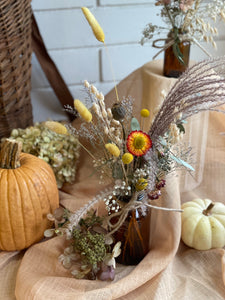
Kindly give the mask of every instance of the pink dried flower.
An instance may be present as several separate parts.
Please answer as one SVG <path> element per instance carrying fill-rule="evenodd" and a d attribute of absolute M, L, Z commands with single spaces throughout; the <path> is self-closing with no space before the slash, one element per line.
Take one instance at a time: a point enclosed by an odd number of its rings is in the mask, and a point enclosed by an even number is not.
<path fill-rule="evenodd" d="M 191 8 L 192 5 L 194 1 L 192 0 L 181 0 L 180 5 L 179 5 L 181 10 L 183 11 L 187 11 L 190 7 Z"/>

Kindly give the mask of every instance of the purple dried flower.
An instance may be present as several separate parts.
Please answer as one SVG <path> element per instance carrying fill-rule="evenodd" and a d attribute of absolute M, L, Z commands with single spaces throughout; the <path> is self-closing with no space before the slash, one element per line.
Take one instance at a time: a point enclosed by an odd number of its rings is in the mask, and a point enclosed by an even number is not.
<path fill-rule="evenodd" d="M 163 179 L 160 180 L 160 181 L 156 183 L 156 188 L 159 190 L 165 186 L 166 185 L 166 181 Z"/>
<path fill-rule="evenodd" d="M 149 193 L 148 192 L 148 197 L 150 200 L 154 200 L 158 199 L 161 195 L 161 191 L 160 190 L 156 190 L 154 191 L 153 191 Z"/>
<path fill-rule="evenodd" d="M 113 266 L 108 266 L 103 263 L 101 264 L 101 268 L 98 273 L 98 279 L 104 281 L 113 281 L 115 277 L 115 268 L 114 270 Z"/>

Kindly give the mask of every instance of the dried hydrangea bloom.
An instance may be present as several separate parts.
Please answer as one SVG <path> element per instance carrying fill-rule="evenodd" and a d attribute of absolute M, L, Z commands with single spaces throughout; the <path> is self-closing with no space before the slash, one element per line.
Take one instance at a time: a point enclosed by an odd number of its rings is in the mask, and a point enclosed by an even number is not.
<path fill-rule="evenodd" d="M 23 152 L 32 154 L 42 159 L 48 163 L 52 168 L 55 175 L 58 187 L 61 188 L 65 182 L 71 183 L 75 180 L 76 170 L 76 164 L 78 160 L 79 156 L 79 144 L 76 136 L 71 135 L 67 134 L 60 134 L 53 131 L 46 127 L 46 123 L 44 122 L 42 123 L 36 123 L 32 126 L 25 129 L 16 129 L 12 130 L 11 134 L 11 138 L 15 139 L 23 143 Z M 63 126 L 65 126 L 57 122 L 53 122 Z"/>

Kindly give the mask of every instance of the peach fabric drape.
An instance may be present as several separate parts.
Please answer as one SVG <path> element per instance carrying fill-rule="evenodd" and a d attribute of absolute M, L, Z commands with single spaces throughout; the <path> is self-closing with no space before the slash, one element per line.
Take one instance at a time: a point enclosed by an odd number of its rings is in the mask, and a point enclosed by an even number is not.
<path fill-rule="evenodd" d="M 138 266 L 118 266 L 115 280 L 111 282 L 80 280 L 72 278 L 69 271 L 64 269 L 58 261 L 58 257 L 62 252 L 65 245 L 65 239 L 58 237 L 34 245 L 25 251 L 12 253 L 0 252 L 0 299 L 9 300 L 15 299 L 14 290 L 17 300 L 59 300 L 86 299 L 90 300 L 129 299 L 143 300 L 148 299 L 161 300 L 178 299 L 193 300 L 210 299 L 221 300 L 225 298 L 225 249 L 214 249 L 206 251 L 198 251 L 187 247 L 180 241 L 181 227 L 181 218 L 180 213 L 152 210 L 151 227 L 151 250 Z M 207 198 L 225 203 L 224 195 L 225 161 L 225 136 L 219 133 L 225 131 L 225 115 L 214 112 L 198 115 L 188 122 L 186 139 L 191 142 L 197 158 L 196 173 L 193 179 L 190 175 L 172 176 L 167 179 L 167 184 L 161 199 L 154 204 L 168 207 L 179 208 L 182 202 L 191 200 L 196 197 Z M 169 90 L 174 80 L 161 76 L 162 61 L 156 61 L 148 63 L 134 72 L 118 85 L 119 97 L 130 96 L 135 97 L 135 112 L 144 107 L 152 110 L 159 102 L 161 89 Z M 64 187 L 60 194 L 61 201 L 65 206 L 74 211 L 92 199 L 103 187 L 99 185 L 97 177 L 87 177 L 91 172 L 91 160 L 82 152 L 75 183 Z M 115 92 L 111 91 L 106 97 L 109 105 L 115 101 Z"/>

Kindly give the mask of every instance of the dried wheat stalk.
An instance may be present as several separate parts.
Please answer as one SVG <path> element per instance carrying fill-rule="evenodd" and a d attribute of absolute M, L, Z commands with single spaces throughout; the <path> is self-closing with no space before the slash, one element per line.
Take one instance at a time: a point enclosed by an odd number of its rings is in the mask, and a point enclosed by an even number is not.
<path fill-rule="evenodd" d="M 225 103 L 225 56 L 222 57 L 209 59 L 196 64 L 188 69 L 178 80 L 168 94 L 163 103 L 150 129 L 149 134 L 153 142 L 157 142 L 159 136 L 162 136 L 168 130 L 169 126 L 176 118 L 182 112 L 182 119 L 185 119 L 199 112 L 206 110 L 210 110 Z"/>

